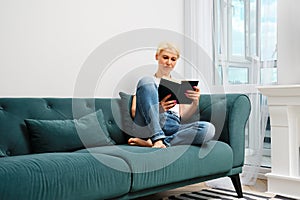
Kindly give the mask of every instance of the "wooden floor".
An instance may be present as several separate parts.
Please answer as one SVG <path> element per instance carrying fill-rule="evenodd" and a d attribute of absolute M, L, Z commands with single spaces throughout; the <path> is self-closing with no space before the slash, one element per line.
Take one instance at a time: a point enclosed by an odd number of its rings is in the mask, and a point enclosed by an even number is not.
<path fill-rule="evenodd" d="M 210 188 L 204 183 L 200 183 L 196 184 L 179 188 L 176 189 L 163 192 L 152 195 L 146 196 L 147 197 L 137 198 L 140 200 L 158 200 L 169 196 L 176 195 L 184 193 L 198 191 L 205 188 Z M 256 182 L 256 184 L 252 186 L 243 186 L 243 190 L 244 192 L 249 191 L 259 194 L 268 192 L 267 191 L 267 180 L 258 179 Z"/>

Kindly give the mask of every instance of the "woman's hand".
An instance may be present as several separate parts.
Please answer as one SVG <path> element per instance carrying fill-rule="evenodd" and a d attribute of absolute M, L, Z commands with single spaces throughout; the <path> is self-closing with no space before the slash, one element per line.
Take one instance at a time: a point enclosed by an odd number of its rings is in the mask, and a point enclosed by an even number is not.
<path fill-rule="evenodd" d="M 188 98 L 192 99 L 192 103 L 190 104 L 180 104 L 180 115 L 182 120 L 184 121 L 189 119 L 198 109 L 199 102 L 200 96 L 200 91 L 199 87 L 195 86 L 194 89 L 195 90 L 187 90 L 185 94 Z"/>
<path fill-rule="evenodd" d="M 185 93 L 185 94 L 188 98 L 192 99 L 193 103 L 192 101 L 192 104 L 197 105 L 199 104 L 200 94 L 200 88 L 197 86 L 192 87 L 195 89 L 193 90 L 187 90 Z"/>
<path fill-rule="evenodd" d="M 177 104 L 176 100 L 168 100 L 171 96 L 171 94 L 169 94 L 160 101 L 160 112 L 164 112 L 170 109 L 176 105 Z"/>

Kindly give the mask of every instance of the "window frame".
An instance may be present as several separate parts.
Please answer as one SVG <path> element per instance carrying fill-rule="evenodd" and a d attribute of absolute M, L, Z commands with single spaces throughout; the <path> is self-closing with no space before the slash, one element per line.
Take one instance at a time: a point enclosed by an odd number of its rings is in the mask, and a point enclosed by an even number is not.
<path fill-rule="evenodd" d="M 261 28 L 262 24 L 260 18 L 261 18 L 262 0 L 241 0 L 244 4 L 244 56 L 239 56 L 233 55 L 232 48 L 232 28 L 232 0 L 215 0 L 216 4 L 213 9 L 214 17 L 215 31 L 216 35 L 214 35 L 213 41 L 217 42 L 218 48 L 214 47 L 214 52 L 215 80 L 214 84 L 225 87 L 227 91 L 234 92 L 241 92 L 247 94 L 250 96 L 257 94 L 256 84 L 261 84 L 262 78 L 261 76 L 263 68 L 263 61 L 261 61 Z M 241 87 L 242 84 L 233 84 L 229 83 L 229 79 L 227 71 L 229 70 L 230 66 L 248 68 L 248 82 Z M 248 134 L 248 141 L 249 147 L 256 145 L 251 135 Z M 263 156 L 270 156 L 270 149 L 265 149 L 263 146 Z M 276 69 L 277 65 L 275 59 L 274 62 L 269 68 Z M 255 13 L 251 13 L 251 6 L 255 7 L 256 9 Z M 247 131 L 251 133 L 252 126 L 246 125 L 248 126 Z M 220 81 L 219 73 L 223 74 Z M 255 37 L 250 36 L 255 32 Z M 251 124 L 252 119 L 249 119 L 249 124 Z M 255 26 L 255 30 L 251 32 L 253 28 Z M 221 43 L 223 47 L 219 46 Z M 224 19 L 221 18 L 225 15 Z M 254 25 L 250 23 L 256 23 Z M 251 44 L 255 44 L 252 47 Z M 220 67 L 222 71 L 219 71 Z"/>

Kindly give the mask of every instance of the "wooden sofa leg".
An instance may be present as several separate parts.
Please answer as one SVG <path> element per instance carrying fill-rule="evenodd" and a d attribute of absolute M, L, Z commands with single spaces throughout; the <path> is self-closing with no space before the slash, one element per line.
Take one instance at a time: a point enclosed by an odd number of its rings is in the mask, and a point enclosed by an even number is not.
<path fill-rule="evenodd" d="M 232 182 L 236 191 L 238 198 L 243 198 L 242 186 L 241 185 L 239 174 L 235 174 L 237 175 L 230 176 Z"/>

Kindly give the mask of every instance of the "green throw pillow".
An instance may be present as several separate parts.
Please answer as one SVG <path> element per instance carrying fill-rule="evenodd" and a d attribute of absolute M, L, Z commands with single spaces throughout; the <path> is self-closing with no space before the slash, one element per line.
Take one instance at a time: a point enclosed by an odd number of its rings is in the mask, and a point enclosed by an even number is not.
<path fill-rule="evenodd" d="M 122 92 L 119 92 L 119 95 L 121 99 L 121 105 L 120 103 L 122 118 L 122 129 L 125 133 L 130 134 L 132 133 L 133 129 L 133 120 L 131 116 L 131 109 L 132 99 L 133 95 Z"/>
<path fill-rule="evenodd" d="M 121 129 L 127 134 L 127 138 L 133 137 L 146 138 L 151 136 L 153 134 L 152 133 L 151 129 L 146 128 L 146 126 L 140 126 L 136 124 L 131 116 L 131 111 L 132 99 L 133 95 L 132 94 L 128 94 L 123 92 L 119 92 L 120 98 L 121 96 L 121 101 L 120 105 L 122 113 L 122 125 Z"/>
<path fill-rule="evenodd" d="M 63 120 L 47 120 L 25 119 L 25 122 L 29 132 L 31 140 L 32 148 L 35 153 L 54 152 L 74 151 L 79 149 L 98 146 L 103 146 L 116 144 L 109 136 L 106 125 L 104 120 L 104 116 L 101 109 L 93 113 L 87 115 L 79 119 L 69 120 L 71 119 Z"/>

